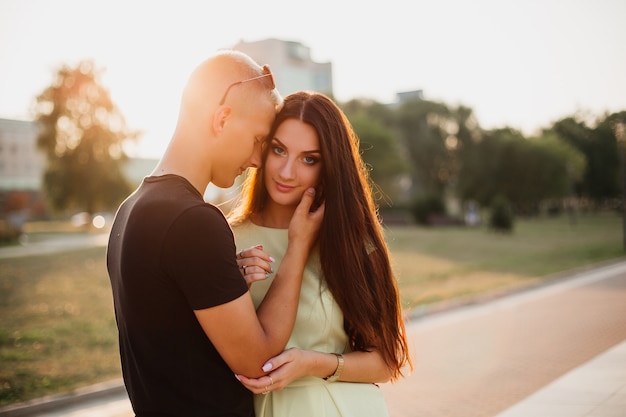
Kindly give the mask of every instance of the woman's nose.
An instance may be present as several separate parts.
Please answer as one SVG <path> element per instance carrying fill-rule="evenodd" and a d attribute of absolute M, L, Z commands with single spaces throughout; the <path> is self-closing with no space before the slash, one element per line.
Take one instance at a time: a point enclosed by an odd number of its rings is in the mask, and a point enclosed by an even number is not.
<path fill-rule="evenodd" d="M 291 179 L 295 177 L 295 174 L 294 165 L 293 161 L 287 158 L 286 158 L 282 165 L 279 173 L 282 178 L 287 179 Z"/>

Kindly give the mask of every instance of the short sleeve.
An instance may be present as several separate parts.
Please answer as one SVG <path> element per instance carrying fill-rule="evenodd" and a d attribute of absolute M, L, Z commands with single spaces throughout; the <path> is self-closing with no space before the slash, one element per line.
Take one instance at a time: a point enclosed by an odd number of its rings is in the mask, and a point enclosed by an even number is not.
<path fill-rule="evenodd" d="M 188 301 L 191 309 L 200 310 L 229 302 L 239 297 L 249 290 L 237 267 L 235 243 L 232 231 L 222 213 L 216 208 L 208 204 L 193 207 L 185 211 L 173 222 L 167 235 L 163 250 L 164 267 L 169 276 L 180 289 Z"/>

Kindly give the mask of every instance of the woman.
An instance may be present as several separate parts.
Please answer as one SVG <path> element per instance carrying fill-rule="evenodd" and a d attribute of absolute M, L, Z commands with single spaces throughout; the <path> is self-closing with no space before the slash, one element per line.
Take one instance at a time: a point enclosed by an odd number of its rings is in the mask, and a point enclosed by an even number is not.
<path fill-rule="evenodd" d="M 316 249 L 309 257 L 304 274 L 296 322 L 286 350 L 266 363 L 267 376 L 252 380 L 240 374 L 236 377 L 255 394 L 255 412 L 258 417 L 309 416 L 386 416 L 387 410 L 381 390 L 374 384 L 400 378 L 404 366 L 412 367 L 400 306 L 398 291 L 368 179 L 367 170 L 359 154 L 358 139 L 341 109 L 325 95 L 311 92 L 298 92 L 288 96 L 271 129 L 263 154 L 263 167 L 251 173 L 244 184 L 241 199 L 229 217 L 239 250 L 256 245 L 274 257 L 278 266 L 286 249 L 287 228 L 298 202 L 307 188 L 314 187 L 326 206 Z M 260 303 L 272 279 L 263 259 L 239 256 L 238 263 L 251 288 L 254 304 Z"/>

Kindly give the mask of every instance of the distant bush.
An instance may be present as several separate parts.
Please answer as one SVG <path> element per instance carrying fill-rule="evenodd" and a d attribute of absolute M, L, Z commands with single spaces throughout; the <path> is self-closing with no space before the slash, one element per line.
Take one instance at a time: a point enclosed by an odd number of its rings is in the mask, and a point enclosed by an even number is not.
<path fill-rule="evenodd" d="M 440 216 L 445 215 L 446 211 L 444 202 L 441 197 L 433 195 L 424 195 L 417 198 L 412 208 L 412 213 L 417 223 L 425 225 L 429 223 L 430 218 L 434 216 Z"/>
<path fill-rule="evenodd" d="M 491 203 L 491 213 L 489 223 L 490 227 L 497 231 L 510 232 L 513 230 L 514 222 L 514 216 L 511 204 L 507 198 L 503 196 L 496 196 Z"/>

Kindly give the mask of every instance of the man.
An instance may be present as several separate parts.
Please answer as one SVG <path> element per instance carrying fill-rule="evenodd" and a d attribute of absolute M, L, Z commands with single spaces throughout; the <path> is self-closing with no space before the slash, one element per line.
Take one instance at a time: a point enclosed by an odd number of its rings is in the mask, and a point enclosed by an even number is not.
<path fill-rule="evenodd" d="M 111 282 L 118 329 L 123 377 L 136 416 L 253 416 L 252 395 L 235 378 L 235 374 L 263 376 L 263 362 L 283 350 L 294 324 L 303 268 L 323 217 L 323 209 L 309 213 L 314 191 L 305 194 L 289 230 L 290 237 L 287 262 L 282 262 L 266 299 L 256 313 L 245 281 L 237 265 L 233 235 L 221 211 L 202 199 L 209 182 L 228 188 L 246 168 L 259 166 L 263 141 L 282 101 L 275 88 L 273 77 L 267 66 L 261 67 L 245 54 L 233 51 L 221 51 L 203 62 L 192 74 L 183 92 L 177 126 L 166 152 L 153 172 L 119 208 L 111 232 L 107 253 L 107 266 Z M 271 258 L 258 248 L 249 248 L 245 253 L 265 259 L 267 272 L 271 271 Z"/>

